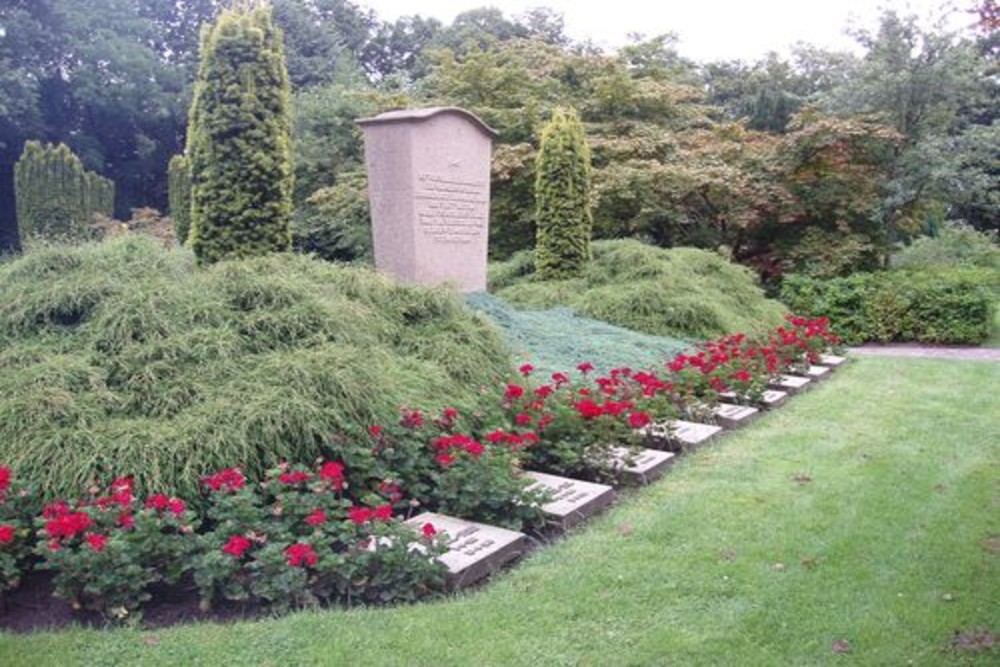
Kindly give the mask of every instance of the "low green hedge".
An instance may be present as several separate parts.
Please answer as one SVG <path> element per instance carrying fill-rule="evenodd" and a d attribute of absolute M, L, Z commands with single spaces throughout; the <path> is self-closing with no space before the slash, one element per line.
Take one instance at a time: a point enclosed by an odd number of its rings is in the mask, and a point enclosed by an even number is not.
<path fill-rule="evenodd" d="M 926 268 L 855 274 L 849 277 L 823 280 L 794 275 L 786 276 L 780 296 L 794 313 L 829 316 L 835 331 L 846 343 L 855 344 L 869 341 L 980 344 L 989 337 L 995 301 L 992 287 L 996 282 L 995 270 L 976 268 Z"/>

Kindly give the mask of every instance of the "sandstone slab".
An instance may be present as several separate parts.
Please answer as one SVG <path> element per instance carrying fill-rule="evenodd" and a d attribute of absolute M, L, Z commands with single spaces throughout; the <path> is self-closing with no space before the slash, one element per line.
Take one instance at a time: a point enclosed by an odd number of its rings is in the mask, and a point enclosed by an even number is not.
<path fill-rule="evenodd" d="M 456 589 L 472 584 L 496 571 L 506 564 L 525 553 L 528 546 L 528 537 L 522 533 L 435 513 L 423 513 L 405 522 L 419 530 L 429 522 L 438 532 L 446 534 L 448 550 L 439 560 L 448 568 L 447 581 L 449 588 Z"/>
<path fill-rule="evenodd" d="M 674 452 L 651 449 L 643 449 L 629 457 L 629 450 L 625 448 L 616 448 L 611 451 L 615 461 L 614 469 L 623 482 L 632 485 L 640 485 L 647 484 L 662 476 L 673 462 L 676 456 Z"/>
<path fill-rule="evenodd" d="M 732 429 L 739 428 L 748 424 L 754 420 L 760 413 L 759 409 L 754 407 L 749 406 L 725 403 L 721 403 L 712 410 L 714 417 L 719 425 L 727 429 Z"/>
<path fill-rule="evenodd" d="M 464 292 L 485 291 L 486 280 L 492 140 L 497 134 L 472 113 L 455 107 L 436 107 L 386 112 L 375 117 L 357 121 L 364 131 L 366 161 L 376 269 L 404 283 L 430 285 L 450 282 Z"/>
<path fill-rule="evenodd" d="M 847 361 L 846 357 L 829 354 L 820 355 L 818 365 L 834 368 L 841 366 Z"/>
<path fill-rule="evenodd" d="M 565 530 L 581 522 L 609 505 L 615 499 L 615 492 L 611 486 L 527 470 L 524 474 L 534 482 L 528 489 L 549 491 L 552 497 L 550 501 L 542 505 L 542 509 L 550 523 L 560 530 Z"/>
<path fill-rule="evenodd" d="M 811 381 L 808 377 L 789 375 L 781 375 L 778 379 L 771 381 L 768 385 L 769 388 L 774 390 L 783 391 L 789 394 L 794 395 L 802 392 L 810 385 Z"/>

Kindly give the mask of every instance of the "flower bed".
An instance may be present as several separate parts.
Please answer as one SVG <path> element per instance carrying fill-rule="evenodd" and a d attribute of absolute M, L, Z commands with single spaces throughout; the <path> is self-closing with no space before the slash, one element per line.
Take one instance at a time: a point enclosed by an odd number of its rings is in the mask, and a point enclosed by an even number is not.
<path fill-rule="evenodd" d="M 586 361 L 571 374 L 557 373 L 540 383 L 529 363 L 521 367 L 523 382 L 504 385 L 494 413 L 465 416 L 448 407 L 434 417 L 418 409 L 403 408 L 397 423 L 371 426 L 365 433 L 336 433 L 327 445 L 332 457 L 309 465 L 283 463 L 260 480 L 250 480 L 235 466 L 202 478 L 203 496 L 188 500 L 161 493 L 140 494 L 131 475 L 119 476 L 106 488 L 93 487 L 75 501 L 55 499 L 42 506 L 40 496 L 4 467 L 0 467 L 0 594 L 15 589 L 28 570 L 51 570 L 54 593 L 77 610 L 91 610 L 111 619 L 124 619 L 139 612 L 157 587 L 183 585 L 197 589 L 202 610 L 234 600 L 272 611 L 327 603 L 368 604 L 407 602 L 443 593 L 446 571 L 438 559 L 447 543 L 434 525 L 408 526 L 405 520 L 425 510 L 519 530 L 541 529 L 547 494 L 533 489 L 523 469 L 600 481 L 614 480 L 622 467 L 622 449 L 637 454 L 649 425 L 716 406 L 719 393 L 730 391 L 752 400 L 778 375 L 807 366 L 838 340 L 828 332 L 826 319 L 791 318 L 762 342 L 737 334 L 706 343 L 693 352 L 670 359 L 661 371 L 617 368 L 602 376 Z"/>

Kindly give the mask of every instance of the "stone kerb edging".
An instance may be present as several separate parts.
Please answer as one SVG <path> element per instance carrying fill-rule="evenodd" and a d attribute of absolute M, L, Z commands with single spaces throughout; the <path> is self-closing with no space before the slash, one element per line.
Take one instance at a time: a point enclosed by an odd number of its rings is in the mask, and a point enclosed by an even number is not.
<path fill-rule="evenodd" d="M 720 403 L 713 411 L 716 425 L 676 420 L 662 422 L 643 429 L 651 447 L 632 455 L 624 448 L 614 448 L 616 486 L 641 485 L 648 484 L 663 476 L 678 457 L 720 436 L 753 422 L 762 412 L 784 404 L 790 395 L 799 393 L 810 384 L 810 378 L 790 374 L 782 377 L 782 383 L 791 377 L 805 382 L 792 381 L 791 393 L 774 390 L 767 391 L 758 407 Z M 425 513 L 406 521 L 417 528 L 428 522 L 447 535 L 449 550 L 440 559 L 448 569 L 448 585 L 451 590 L 456 590 L 476 583 L 517 560 L 529 551 L 531 540 L 527 534 L 439 514 Z M 612 486 L 527 470 L 524 474 L 533 481 L 532 487 L 548 489 L 553 499 L 542 507 L 551 533 L 560 534 L 607 509 L 619 497 Z M 828 377 L 829 373 L 846 362 L 846 358 L 824 354 L 817 365 L 828 370 L 816 377 Z M 719 396 L 736 400 L 736 395 L 729 392 Z"/>

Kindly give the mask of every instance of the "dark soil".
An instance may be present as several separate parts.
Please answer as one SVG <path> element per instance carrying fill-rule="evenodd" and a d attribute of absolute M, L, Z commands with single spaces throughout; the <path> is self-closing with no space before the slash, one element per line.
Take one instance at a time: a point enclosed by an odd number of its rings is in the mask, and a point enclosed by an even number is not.
<path fill-rule="evenodd" d="M 73 624 L 95 627 L 113 626 L 116 622 L 94 612 L 72 609 L 69 603 L 53 595 L 52 573 L 34 571 L 26 575 L 18 588 L 4 595 L 0 608 L 0 630 L 18 633 L 65 628 Z M 154 586 L 150 591 L 152 598 L 142 606 L 142 626 L 148 628 L 158 628 L 186 622 L 207 620 L 221 622 L 259 617 L 267 612 L 260 605 L 230 603 L 220 605 L 208 612 L 200 610 L 197 590 L 190 580 L 171 586 Z"/>

